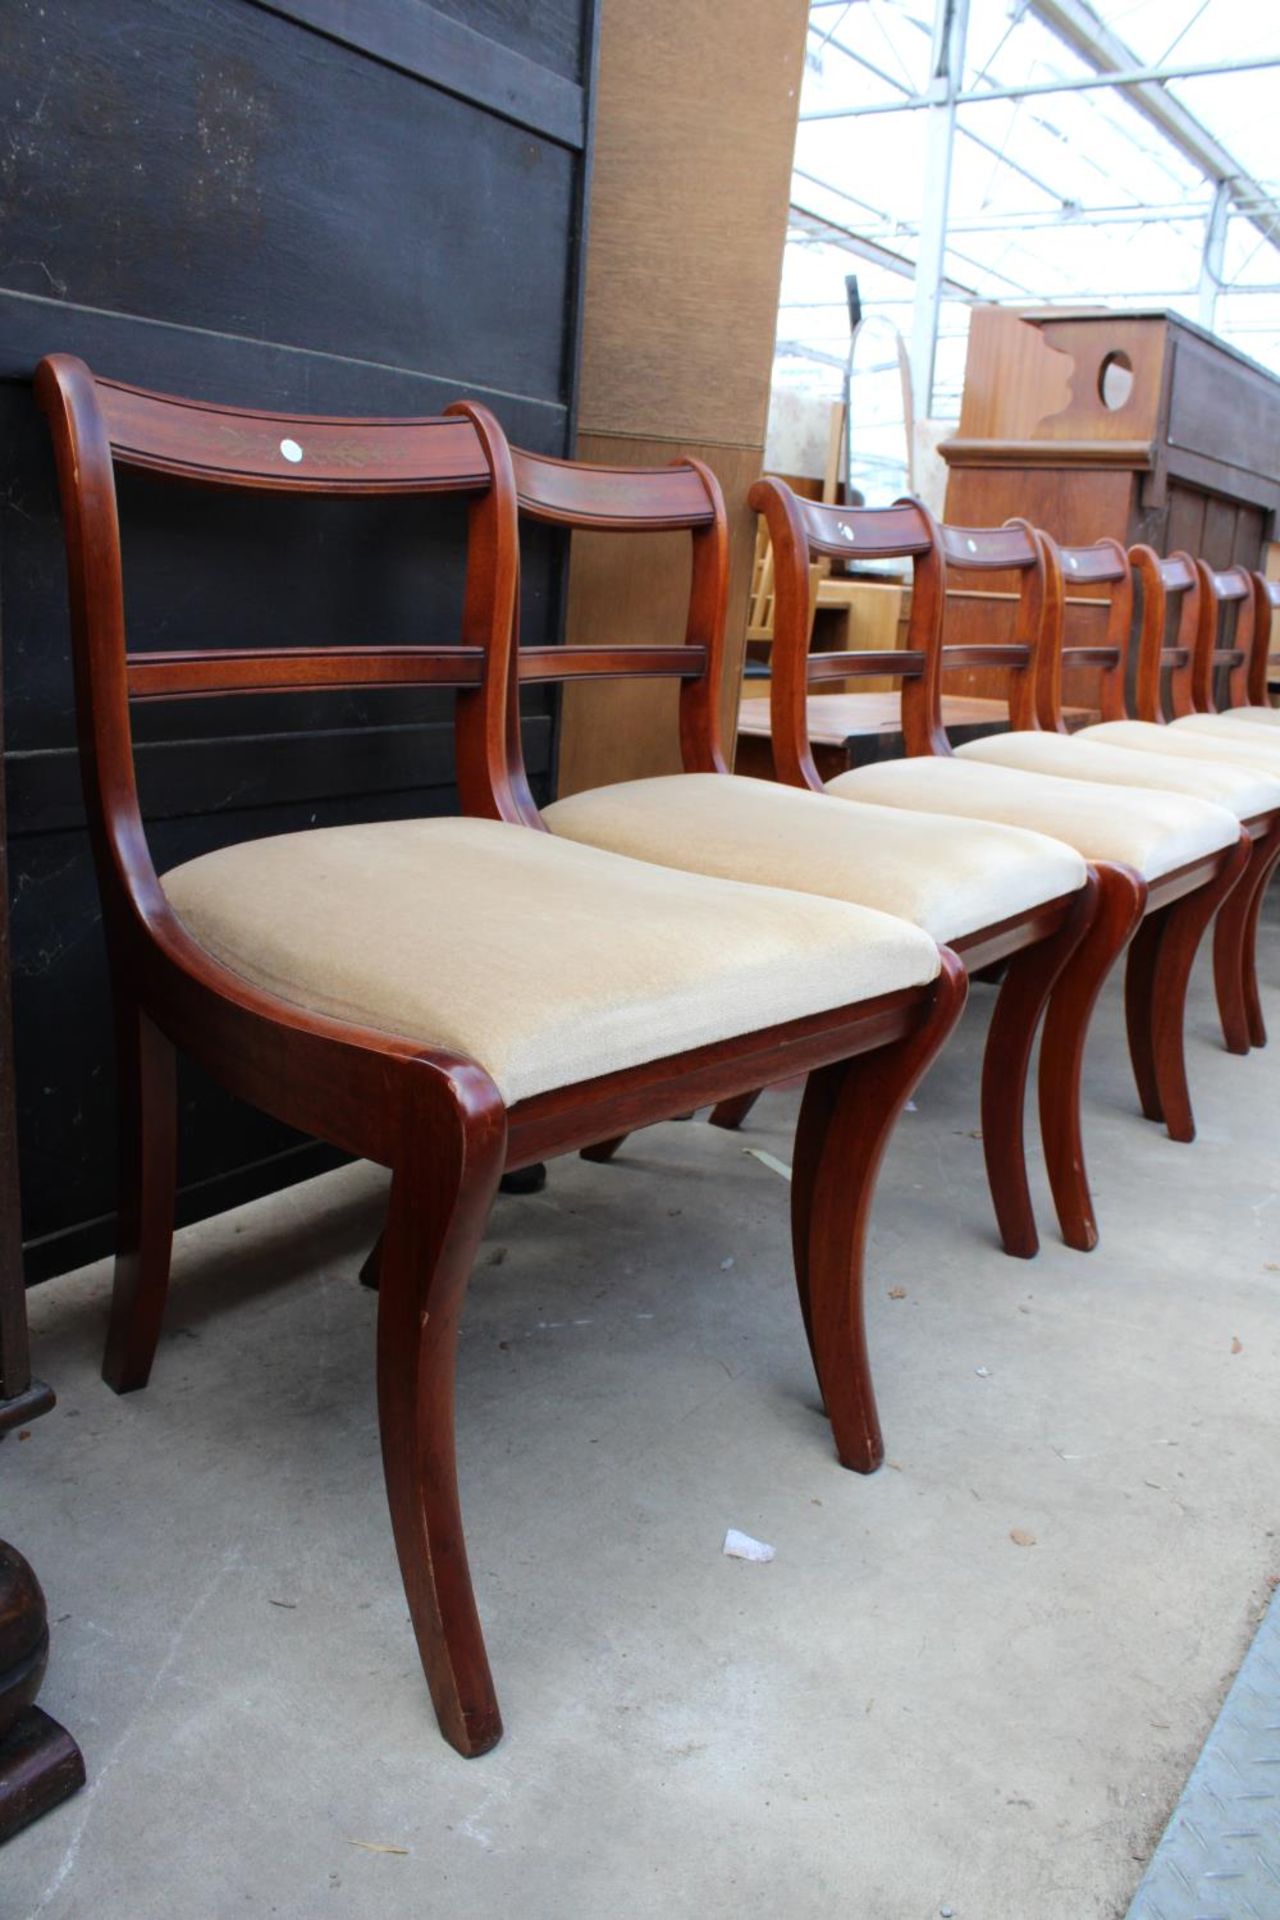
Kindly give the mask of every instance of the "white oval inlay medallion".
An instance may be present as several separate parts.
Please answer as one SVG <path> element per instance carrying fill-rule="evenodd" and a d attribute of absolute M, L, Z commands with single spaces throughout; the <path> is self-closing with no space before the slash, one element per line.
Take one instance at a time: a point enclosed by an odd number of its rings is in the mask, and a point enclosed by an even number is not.
<path fill-rule="evenodd" d="M 291 438 L 284 438 L 279 445 L 279 451 L 286 460 L 293 464 L 299 463 L 303 458 L 303 449 L 297 441 Z"/>

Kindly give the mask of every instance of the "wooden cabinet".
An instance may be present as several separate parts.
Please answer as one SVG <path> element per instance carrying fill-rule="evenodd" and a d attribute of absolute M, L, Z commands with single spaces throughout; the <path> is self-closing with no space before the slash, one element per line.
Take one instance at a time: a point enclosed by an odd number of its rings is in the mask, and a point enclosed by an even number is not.
<path fill-rule="evenodd" d="M 1043 524 L 1062 541 L 1079 542 L 1110 535 L 1127 542 L 1148 541 L 1160 551 L 1185 545 L 1220 568 L 1237 561 L 1257 567 L 1280 500 L 1280 381 L 1198 328 L 1171 314 L 977 308 L 973 313 L 959 431 L 939 448 L 949 467 L 945 517 L 956 523 L 988 525 L 1020 512 Z"/>
<path fill-rule="evenodd" d="M 1087 543 L 1102 537 L 1148 542 L 1162 553 L 1184 547 L 1220 569 L 1234 563 L 1260 567 L 1280 502 L 1280 380 L 1197 327 L 1170 313 L 979 306 L 973 311 L 959 430 L 939 447 L 948 467 L 945 518 L 956 524 L 992 525 L 1023 514 L 1065 543 Z M 1009 611 L 973 604 L 955 609 L 949 637 L 962 641 L 1011 638 Z M 974 675 L 965 691 L 994 691 L 991 675 Z"/>

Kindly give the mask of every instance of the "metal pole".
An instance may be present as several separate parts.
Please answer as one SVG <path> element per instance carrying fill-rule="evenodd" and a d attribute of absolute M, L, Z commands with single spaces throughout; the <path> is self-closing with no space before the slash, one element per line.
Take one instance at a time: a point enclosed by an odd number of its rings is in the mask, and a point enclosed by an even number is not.
<path fill-rule="evenodd" d="M 1230 183 L 1225 180 L 1218 183 L 1206 222 L 1199 285 L 1199 320 L 1201 325 L 1212 332 L 1215 325 L 1217 299 L 1222 283 L 1225 241 L 1232 200 Z"/>
<path fill-rule="evenodd" d="M 944 274 L 949 198 L 956 111 L 955 100 L 962 87 L 969 0 L 936 0 L 932 59 L 924 208 L 917 259 L 911 354 L 915 417 L 926 417 L 931 413 L 940 303 Z"/>
<path fill-rule="evenodd" d="M 1175 80 L 1231 75 L 1244 71 L 1280 67 L 1280 54 L 1243 56 L 1237 60 L 1166 66 L 1135 66 L 1108 70 L 1094 74 L 1001 87 L 995 86 L 958 94 L 957 105 L 970 106 L 1000 101 L 1014 102 L 1033 97 L 1135 85 L 1157 84 Z M 817 110 L 800 115 L 802 122 L 923 109 L 933 104 L 931 94 L 912 95 L 905 92 L 901 100 L 871 103 L 852 108 Z"/>

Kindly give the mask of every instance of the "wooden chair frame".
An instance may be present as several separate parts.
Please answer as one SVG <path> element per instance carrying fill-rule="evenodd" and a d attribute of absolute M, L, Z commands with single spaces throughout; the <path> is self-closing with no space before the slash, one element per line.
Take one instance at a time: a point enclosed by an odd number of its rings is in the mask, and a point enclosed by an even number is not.
<path fill-rule="evenodd" d="M 469 1574 L 457 1486 L 453 1412 L 456 1338 L 470 1270 L 500 1174 L 792 1073 L 807 1073 L 791 1205 L 798 1280 L 816 1365 L 841 1460 L 868 1472 L 883 1458 L 862 1323 L 861 1262 L 874 1179 L 895 1117 L 961 1010 L 963 969 L 946 953 L 935 985 L 835 1009 L 505 1106 L 489 1074 L 468 1058 L 307 1012 L 247 983 L 196 944 L 168 905 L 149 853 L 135 785 L 129 700 L 353 684 L 457 686 L 458 781 L 465 808 L 491 818 L 525 820 L 528 803 L 508 775 L 508 674 L 518 568 L 511 469 L 500 428 L 483 407 L 458 406 L 446 418 L 406 421 L 315 418 L 217 407 L 96 380 L 81 361 L 59 354 L 42 361 L 35 386 L 53 433 L 66 536 L 82 771 L 112 975 L 120 1081 L 120 1236 L 104 1376 L 121 1393 L 145 1385 L 157 1344 L 170 1269 L 175 1171 L 175 1048 L 192 1055 L 228 1090 L 288 1124 L 392 1169 L 379 1272 L 377 1391 L 386 1486 L 399 1561 L 424 1670 L 443 1734 L 463 1755 L 481 1754 L 500 1738 L 501 1724 Z M 144 468 L 184 484 L 347 497 L 463 491 L 470 497 L 467 582 L 460 645 L 129 653 L 114 472 L 117 466 Z M 546 660 L 534 649 L 524 666 L 535 677 Z"/>
<path fill-rule="evenodd" d="M 909 558 L 913 569 L 913 595 L 905 651 L 882 656 L 873 670 L 900 674 L 906 755 L 948 756 L 951 750 L 941 718 L 942 675 L 956 669 L 998 668 L 1009 672 L 1010 726 L 1035 731 L 1040 723 L 1043 633 L 1050 592 L 1042 541 L 1029 522 L 1015 519 L 998 528 L 963 528 L 938 523 L 919 500 L 906 500 L 889 509 L 832 509 L 799 499 L 783 482 L 765 478 L 752 490 L 751 504 L 772 517 L 776 591 L 772 743 L 779 776 L 800 785 L 821 786 L 806 738 L 806 693 L 825 663 L 811 658 L 804 643 L 805 565 L 814 549 L 842 556 Z M 1131 1058 L 1142 1110 L 1181 1142 L 1195 1138 L 1183 1039 L 1186 992 L 1196 951 L 1210 921 L 1236 885 L 1251 855 L 1244 833 L 1235 847 L 1148 882 L 1129 865 L 1091 861 L 1098 892 L 1098 910 L 1078 950 L 1049 985 L 1040 1054 L 1039 1103 L 1047 1170 L 1064 1236 L 1072 1246 L 1093 1245 L 1097 1236 L 1085 1169 L 1079 1096 L 1089 1022 L 1103 983 L 1127 946 L 1126 1004 Z M 1018 584 L 1013 642 L 958 646 L 945 643 L 946 608 L 955 575 L 1015 574 Z M 1099 662 L 1110 679 L 1112 701 L 1123 668 L 1118 616 Z"/>
<path fill-rule="evenodd" d="M 608 525 L 619 533 L 687 526 L 694 544 L 680 704 L 680 745 L 685 772 L 728 772 L 719 732 L 719 688 L 723 658 L 728 542 L 719 484 L 703 463 L 690 459 L 663 470 L 601 469 L 548 461 L 513 450 L 516 492 L 521 513 L 530 519 L 586 528 Z M 1081 890 L 979 931 L 952 945 L 969 972 L 1014 960 L 999 1001 L 986 1053 L 982 1086 L 982 1130 L 989 1182 L 1003 1244 L 1010 1255 L 1032 1257 L 1039 1244 L 1026 1170 L 1022 1115 L 1030 1055 L 1041 1014 L 1054 986 L 1090 931 L 1096 909 L 1096 885 L 1091 878 Z M 766 481 L 753 490 L 751 504 L 764 511 L 775 556 L 774 700 L 804 699 L 795 656 L 808 653 L 812 568 L 797 539 L 789 512 L 769 514 Z M 1097 1238 L 1082 1172 L 1079 1180 L 1061 1182 L 1063 1231 L 1070 1244 L 1087 1250 Z M 903 671 L 902 652 L 815 655 L 815 678 Z M 801 729 L 791 763 L 780 765 L 779 778 L 821 790 Z M 738 1127 L 759 1095 L 753 1093 L 714 1106 L 714 1124 Z M 916 739 L 929 724 L 929 701 L 904 695 L 904 724 Z M 648 649 L 620 648 L 615 652 L 619 670 L 649 672 Z M 1078 1124 L 1063 1118 L 1060 1128 L 1078 1167 Z M 625 1136 L 621 1135 L 588 1151 L 596 1161 L 612 1157 Z M 912 508 L 893 518 L 895 536 L 907 527 Z M 804 504 L 803 508 L 838 517 L 847 510 Z M 1069 1088 L 1062 1102 L 1054 1101 L 1054 1122 L 1073 1096 Z M 807 762 L 812 777 L 795 778 L 794 767 Z M 564 648 L 566 674 L 576 653 L 587 649 Z M 528 677 L 527 655 L 518 655 L 520 677 Z M 921 654 L 918 675 L 923 680 L 931 663 Z"/>
<path fill-rule="evenodd" d="M 1163 725 L 1165 684 L 1174 718 L 1200 709 L 1197 702 L 1211 686 L 1215 662 L 1229 664 L 1233 674 L 1248 672 L 1254 626 L 1251 606 L 1241 648 L 1222 651 L 1216 645 L 1220 577 L 1182 550 L 1162 559 L 1147 545 L 1125 549 L 1110 538 L 1085 547 L 1060 547 L 1041 530 L 1049 589 L 1042 652 L 1040 719 L 1045 730 L 1066 733 L 1062 702 L 1066 675 L 1098 669 L 1100 675 L 1099 696 L 1103 720 L 1129 719 L 1126 697 L 1134 622 L 1134 573 L 1142 584 L 1141 616 L 1138 623 L 1135 686 L 1139 717 Z M 1242 822 L 1250 853 L 1241 878 L 1224 899 L 1214 921 L 1214 982 L 1226 1049 L 1241 1056 L 1266 1041 L 1256 973 L 1257 927 L 1262 895 L 1280 857 L 1280 810 L 1270 810 Z M 1093 602 L 1107 611 L 1107 638 L 1103 645 L 1065 646 L 1067 580 L 1113 588 L 1108 600 Z M 1231 599 L 1249 602 L 1257 596 L 1253 578 L 1237 568 L 1226 585 Z M 1177 596 L 1177 625 L 1173 645 L 1166 646 L 1171 596 Z M 1140 1009 L 1127 1007 L 1131 1026 L 1142 1021 Z"/>

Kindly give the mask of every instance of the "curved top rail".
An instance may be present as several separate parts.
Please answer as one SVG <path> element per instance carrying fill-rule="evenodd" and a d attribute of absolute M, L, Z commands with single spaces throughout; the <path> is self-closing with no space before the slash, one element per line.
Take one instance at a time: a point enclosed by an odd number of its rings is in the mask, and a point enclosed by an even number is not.
<path fill-rule="evenodd" d="M 1125 550 L 1117 541 L 1105 540 L 1086 546 L 1063 546 L 1058 548 L 1065 584 L 1068 588 L 1077 584 L 1103 584 L 1128 580 L 1129 562 Z"/>
<path fill-rule="evenodd" d="M 519 507 L 533 518 L 560 525 L 628 531 L 689 529 L 714 525 L 717 507 L 697 466 L 683 462 L 657 468 L 631 468 L 582 464 L 529 453 L 513 447 L 511 451 Z"/>
<path fill-rule="evenodd" d="M 427 417 L 415 419 L 350 418 L 255 411 L 190 400 L 91 377 L 115 463 L 215 486 L 308 493 L 346 494 L 483 490 L 489 485 L 488 467 L 475 427 L 464 417 Z"/>
<path fill-rule="evenodd" d="M 870 560 L 912 556 L 928 552 L 932 544 L 932 531 L 926 516 L 917 504 L 907 501 L 880 508 L 854 508 L 814 502 L 797 496 L 797 503 L 811 551 L 832 557 Z"/>
<path fill-rule="evenodd" d="M 1236 565 L 1220 571 L 1206 566 L 1205 573 L 1206 581 L 1217 599 L 1222 602 L 1242 601 L 1251 597 L 1254 589 L 1251 573 L 1242 566 Z"/>
<path fill-rule="evenodd" d="M 1187 591 L 1196 584 L 1194 566 L 1186 555 L 1180 552 L 1159 560 L 1159 573 L 1161 584 L 1169 591 Z"/>
<path fill-rule="evenodd" d="M 1025 526 L 1009 525 L 993 528 L 972 528 L 943 524 L 938 527 L 939 541 L 947 563 L 960 570 L 975 571 L 1007 571 L 1034 568 L 1039 562 L 1039 552 L 1032 534 Z"/>

